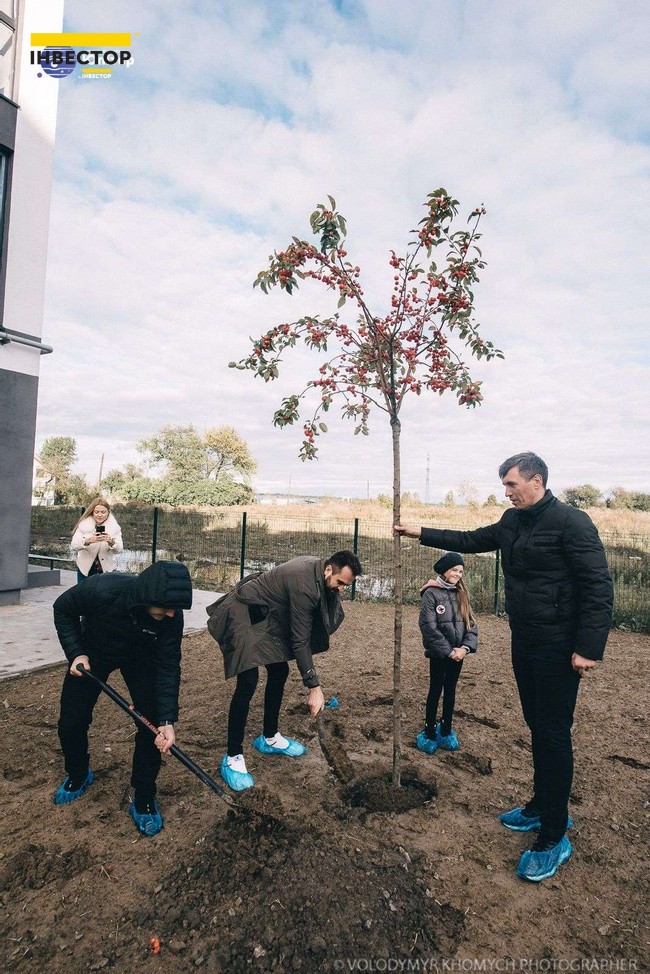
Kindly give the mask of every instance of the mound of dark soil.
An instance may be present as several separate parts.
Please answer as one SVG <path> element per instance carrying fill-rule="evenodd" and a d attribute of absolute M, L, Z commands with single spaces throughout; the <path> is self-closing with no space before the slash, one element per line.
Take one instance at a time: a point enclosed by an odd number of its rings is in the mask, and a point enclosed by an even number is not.
<path fill-rule="evenodd" d="M 258 792 L 257 807 L 231 814 L 208 834 L 194 856 L 171 871 L 162 884 L 154 908 L 136 919 L 144 930 L 157 921 L 162 952 L 187 953 L 188 961 L 212 971 L 281 970 L 289 969 L 307 971 L 330 969 L 335 960 L 351 957 L 428 957 L 453 954 L 463 930 L 463 913 L 439 901 L 431 885 L 436 882 L 424 856 L 410 854 L 403 848 L 379 847 L 373 857 L 340 835 L 335 840 L 326 832 L 326 823 L 297 825 L 257 809 L 277 807 L 277 801 L 261 802 Z"/>

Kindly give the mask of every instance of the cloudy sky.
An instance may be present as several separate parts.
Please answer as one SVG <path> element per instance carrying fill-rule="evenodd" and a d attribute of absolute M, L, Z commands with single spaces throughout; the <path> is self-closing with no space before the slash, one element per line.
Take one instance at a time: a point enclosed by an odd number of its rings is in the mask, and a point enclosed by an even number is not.
<path fill-rule="evenodd" d="M 509 0 L 332 0 L 66 0 L 66 31 L 132 31 L 134 65 L 105 80 L 43 79 L 60 86 L 44 338 L 56 351 L 42 360 L 37 445 L 51 435 L 74 435 L 82 471 L 95 480 L 103 452 L 104 471 L 138 459 L 135 443 L 166 424 L 235 425 L 259 462 L 257 489 L 364 496 L 391 489 L 390 430 L 383 412 L 375 417 L 370 438 L 353 437 L 350 425 L 336 425 L 322 443 L 318 464 L 298 461 L 299 430 L 275 430 L 270 421 L 278 400 L 313 374 L 316 355 L 287 356 L 287 376 L 272 385 L 226 366 L 249 351 L 249 336 L 308 312 L 330 313 L 333 300 L 316 290 L 265 296 L 251 285 L 271 252 L 295 235 L 308 236 L 313 205 L 331 194 L 349 223 L 347 250 L 364 271 L 368 301 L 376 314 L 385 314 L 392 277 L 388 250 L 403 250 L 427 193 L 442 185 L 461 201 L 463 213 L 485 203 L 482 246 L 487 265 L 476 293 L 476 318 L 507 359 L 475 367 L 486 396 L 480 410 L 463 410 L 452 397 L 424 396 L 410 403 L 403 413 L 403 489 L 424 493 L 429 460 L 431 501 L 470 481 L 483 497 L 500 489 L 495 468 L 509 454 L 531 448 L 548 460 L 554 490 L 581 483 L 650 490 L 648 433 L 649 59 L 650 8 L 645 0 L 545 0 L 540 5 Z"/>

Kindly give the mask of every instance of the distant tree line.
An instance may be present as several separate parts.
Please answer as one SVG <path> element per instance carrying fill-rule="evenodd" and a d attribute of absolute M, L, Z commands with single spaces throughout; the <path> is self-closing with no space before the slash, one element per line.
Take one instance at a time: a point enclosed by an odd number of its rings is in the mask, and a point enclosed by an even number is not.
<path fill-rule="evenodd" d="M 76 440 L 70 436 L 56 436 L 45 440 L 38 452 L 34 496 L 42 500 L 50 496 L 55 504 L 84 506 L 101 490 L 109 493 L 114 501 L 140 501 L 145 504 L 194 505 L 228 505 L 249 503 L 253 496 L 251 478 L 257 466 L 246 443 L 231 426 L 223 426 L 200 433 L 193 425 L 185 426 L 165 426 L 148 439 L 141 440 L 136 447 L 143 456 L 142 464 L 127 464 L 121 469 L 110 470 L 98 486 L 89 484 L 85 476 L 70 472 L 77 459 Z M 560 499 L 574 507 L 583 509 L 600 506 L 650 512 L 650 494 L 616 487 L 606 493 L 590 483 L 564 489 Z M 459 484 L 457 494 L 450 490 L 442 503 L 448 507 L 459 505 L 479 507 L 478 489 L 470 481 Z M 402 495 L 402 504 L 417 505 L 422 503 L 418 492 L 407 492 Z M 392 507 L 393 497 L 381 493 L 376 500 L 385 507 Z M 495 494 L 490 494 L 482 506 L 489 507 L 502 505 Z"/>
<path fill-rule="evenodd" d="M 628 491 L 621 487 L 616 487 L 605 493 L 591 483 L 565 489 L 559 496 L 561 500 L 574 507 L 584 509 L 595 507 L 605 507 L 615 509 L 625 509 L 641 511 L 650 511 L 650 494 L 636 491 Z M 449 490 L 442 503 L 446 508 L 460 506 L 473 508 L 508 507 L 509 503 L 505 499 L 501 500 L 492 492 L 482 504 L 479 500 L 479 492 L 473 484 L 465 482 L 458 486 L 457 491 Z M 403 504 L 409 506 L 423 505 L 418 492 L 404 492 L 401 498 Z M 384 506 L 391 507 L 392 499 L 387 493 L 377 495 L 377 501 Z"/>
<path fill-rule="evenodd" d="M 626 509 L 642 511 L 650 511 L 650 493 L 628 491 L 621 487 L 617 487 L 604 494 L 595 485 L 586 484 L 566 489 L 560 497 L 564 502 L 574 507 L 583 509 L 591 507 L 605 506 L 614 509 Z"/>
<path fill-rule="evenodd" d="M 38 454 L 37 483 L 34 489 L 35 496 L 42 498 L 53 495 L 54 503 L 84 506 L 100 490 L 116 501 L 140 501 L 145 504 L 194 505 L 227 505 L 248 503 L 253 495 L 251 477 L 256 469 L 256 463 L 247 445 L 232 426 L 223 426 L 200 433 L 193 425 L 185 426 L 165 426 L 150 438 L 141 440 L 136 447 L 143 456 L 143 464 L 126 464 L 123 468 L 110 470 L 97 486 L 89 485 L 84 476 L 71 473 L 71 468 L 77 458 L 76 443 L 73 437 L 52 437 L 44 442 Z"/>

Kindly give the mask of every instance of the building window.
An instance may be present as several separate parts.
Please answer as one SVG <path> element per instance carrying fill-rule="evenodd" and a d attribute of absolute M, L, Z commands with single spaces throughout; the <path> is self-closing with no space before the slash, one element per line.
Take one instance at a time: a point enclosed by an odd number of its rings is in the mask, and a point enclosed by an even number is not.
<path fill-rule="evenodd" d="M 3 265 L 4 255 L 5 221 L 6 188 L 9 166 L 9 154 L 0 148 L 0 269 Z M 0 274 L 0 280 L 4 276 Z"/>
<path fill-rule="evenodd" d="M 13 0 L 0 0 L 0 94 L 11 99 L 13 95 L 13 87 L 15 63 L 15 34 L 14 7 Z"/>

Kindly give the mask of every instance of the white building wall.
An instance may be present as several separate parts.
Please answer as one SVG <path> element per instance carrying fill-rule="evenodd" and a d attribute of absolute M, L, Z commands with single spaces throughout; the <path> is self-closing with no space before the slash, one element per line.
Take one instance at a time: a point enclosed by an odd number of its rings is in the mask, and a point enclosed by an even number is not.
<path fill-rule="evenodd" d="M 5 207 L 5 223 L 8 227 L 1 256 L 0 282 L 4 276 L 4 299 L 0 308 L 2 328 L 10 339 L 12 331 L 29 340 L 41 340 L 42 330 L 54 142 L 59 81 L 50 77 L 38 77 L 38 68 L 30 64 L 30 33 L 59 33 L 63 25 L 63 0 L 14 0 L 13 6 L 1 0 L 2 10 L 16 20 L 15 69 L 11 86 L 7 85 L 0 100 L 0 139 L 3 149 L 10 153 L 9 189 Z M 40 350 L 0 338 L 0 488 L 4 500 L 0 508 L 0 605 L 20 600 L 20 590 L 27 586 L 32 481 Z"/>
<path fill-rule="evenodd" d="M 38 77 L 38 71 L 29 62 L 31 32 L 61 32 L 63 22 L 63 0 L 19 0 L 16 60 L 12 100 L 19 105 L 17 121 L 9 214 L 9 231 L 6 256 L 7 274 L 6 278 L 3 326 L 40 339 L 42 335 L 53 160 L 59 81 L 48 77 Z M 2 350 L 0 367 L 34 375 L 39 375 L 40 351 L 11 343 Z"/>

